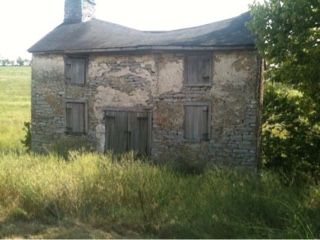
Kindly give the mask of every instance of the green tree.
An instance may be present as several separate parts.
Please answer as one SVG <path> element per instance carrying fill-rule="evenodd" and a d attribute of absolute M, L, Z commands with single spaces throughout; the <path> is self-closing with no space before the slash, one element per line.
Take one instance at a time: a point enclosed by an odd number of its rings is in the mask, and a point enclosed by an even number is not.
<path fill-rule="evenodd" d="M 20 57 L 18 57 L 16 61 L 19 66 L 24 66 L 24 60 Z"/>
<path fill-rule="evenodd" d="M 8 59 L 2 59 L 1 62 L 2 67 L 3 66 L 7 66 L 10 62 L 10 60 Z"/>
<path fill-rule="evenodd" d="M 267 62 L 268 66 L 267 76 L 274 81 L 285 82 L 291 84 L 300 89 L 315 100 L 320 102 L 320 73 L 319 69 L 320 55 L 320 0 L 270 0 L 263 3 L 255 3 L 251 6 L 252 20 L 249 24 L 249 27 L 256 36 L 258 49 Z"/>
<path fill-rule="evenodd" d="M 256 44 L 267 64 L 266 79 L 266 85 L 263 122 L 263 155 L 265 166 L 275 169 L 285 177 L 287 183 L 291 183 L 301 179 L 306 180 L 311 179 L 319 183 L 320 175 L 320 73 L 319 67 L 320 59 L 320 0 L 266 0 L 262 3 L 255 2 L 251 7 L 252 20 L 247 24 L 256 37 Z"/>

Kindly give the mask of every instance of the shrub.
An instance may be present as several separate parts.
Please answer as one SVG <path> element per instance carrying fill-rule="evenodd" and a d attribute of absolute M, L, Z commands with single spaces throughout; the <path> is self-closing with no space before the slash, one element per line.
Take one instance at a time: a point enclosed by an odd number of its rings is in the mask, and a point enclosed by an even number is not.
<path fill-rule="evenodd" d="M 22 141 L 21 139 L 21 143 L 26 147 L 27 152 L 30 152 L 31 150 L 31 123 L 29 122 L 24 122 L 24 127 L 23 129 L 25 133 L 24 139 Z"/>
<path fill-rule="evenodd" d="M 319 114 L 316 110 L 316 104 L 309 98 L 300 92 L 285 85 L 277 84 L 273 85 L 269 83 L 266 86 L 264 101 L 263 126 L 263 137 L 262 141 L 263 159 L 265 166 L 278 172 L 281 176 L 283 181 L 287 184 L 299 183 L 304 182 L 319 183 L 320 177 L 320 123 L 317 116 Z"/>

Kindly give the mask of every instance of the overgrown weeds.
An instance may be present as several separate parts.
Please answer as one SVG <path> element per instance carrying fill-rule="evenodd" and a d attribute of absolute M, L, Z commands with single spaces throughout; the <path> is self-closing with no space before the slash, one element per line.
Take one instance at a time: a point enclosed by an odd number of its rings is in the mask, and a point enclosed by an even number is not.
<path fill-rule="evenodd" d="M 166 166 L 156 166 L 136 160 L 129 153 L 116 162 L 110 154 L 104 155 L 89 153 L 70 152 L 68 161 L 56 155 L 42 156 L 30 154 L 20 155 L 13 153 L 0 153 L 0 214 L 2 219 L 18 219 L 23 220 L 59 223 L 69 219 L 75 219 L 93 226 L 113 226 L 120 228 L 132 229 L 143 236 L 167 238 L 318 238 L 316 217 L 320 217 L 318 191 L 301 190 L 291 187 L 284 187 L 272 173 L 265 172 L 259 176 L 243 170 L 212 169 L 198 175 L 187 175 L 175 172 Z M 0 234 L 2 238 L 7 236 Z"/>

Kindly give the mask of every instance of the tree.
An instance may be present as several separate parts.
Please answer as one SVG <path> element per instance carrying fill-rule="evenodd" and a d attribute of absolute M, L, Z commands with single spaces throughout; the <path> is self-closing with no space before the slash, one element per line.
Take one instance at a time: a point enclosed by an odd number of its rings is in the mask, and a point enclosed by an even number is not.
<path fill-rule="evenodd" d="M 251 7 L 252 20 L 247 24 L 256 37 L 257 47 L 268 65 L 266 74 L 267 86 L 265 93 L 263 124 L 263 154 L 265 166 L 275 169 L 283 175 L 287 183 L 291 183 L 301 179 L 314 181 L 319 183 L 320 177 L 320 75 L 319 67 L 320 59 L 320 0 L 265 0 L 264 3 L 254 3 Z M 269 84 L 279 82 L 276 84 Z"/>
<path fill-rule="evenodd" d="M 24 65 L 29 66 L 31 65 L 31 60 L 28 59 L 24 59 Z"/>
<path fill-rule="evenodd" d="M 7 66 L 10 62 L 10 60 L 8 59 L 2 59 L 1 62 L 2 67 L 3 66 Z"/>
<path fill-rule="evenodd" d="M 311 97 L 316 101 L 320 101 L 320 73 L 319 69 L 320 55 L 320 0 L 270 0 L 263 3 L 255 3 L 251 6 L 252 20 L 249 24 L 249 27 L 257 38 L 257 45 L 262 55 L 267 61 L 269 69 L 267 75 L 270 79 L 291 84 L 300 89 Z"/>
<path fill-rule="evenodd" d="M 16 61 L 19 66 L 24 66 L 24 60 L 19 56 Z"/>

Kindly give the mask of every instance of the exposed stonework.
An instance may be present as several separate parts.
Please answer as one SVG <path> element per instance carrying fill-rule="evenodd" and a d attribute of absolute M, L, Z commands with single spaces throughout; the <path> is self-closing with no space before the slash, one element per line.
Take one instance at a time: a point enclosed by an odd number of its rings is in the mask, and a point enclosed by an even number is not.
<path fill-rule="evenodd" d="M 55 55 L 37 55 L 39 56 L 34 56 L 32 64 L 32 149 L 44 151 L 49 146 L 47 146 L 53 139 L 57 138 L 64 133 L 64 109 L 62 108 L 65 96 L 64 79 L 64 65 L 63 56 Z"/>
<path fill-rule="evenodd" d="M 238 51 L 216 51 L 212 53 L 213 75 L 212 84 L 208 86 L 196 87 L 189 87 L 184 84 L 184 60 L 186 52 L 176 53 L 152 53 L 129 55 L 106 55 L 90 54 L 88 62 L 87 80 L 85 86 L 79 86 L 65 84 L 63 55 L 56 54 L 34 55 L 33 60 L 32 91 L 32 145 L 34 150 L 42 150 L 49 147 L 54 139 L 58 139 L 65 135 L 65 107 L 64 102 L 68 99 L 82 99 L 88 102 L 88 126 L 87 139 L 95 145 L 97 150 L 103 152 L 105 148 L 105 129 L 104 110 L 108 107 L 147 107 L 151 109 L 153 114 L 152 129 L 152 157 L 172 151 L 176 153 L 180 146 L 185 146 L 205 152 L 210 161 L 229 164 L 256 166 L 258 150 L 257 146 L 259 130 L 260 66 L 260 61 L 256 51 Z M 210 122 L 210 141 L 190 144 L 184 138 L 184 105 L 191 102 L 205 102 L 209 104 L 211 109 Z"/>

